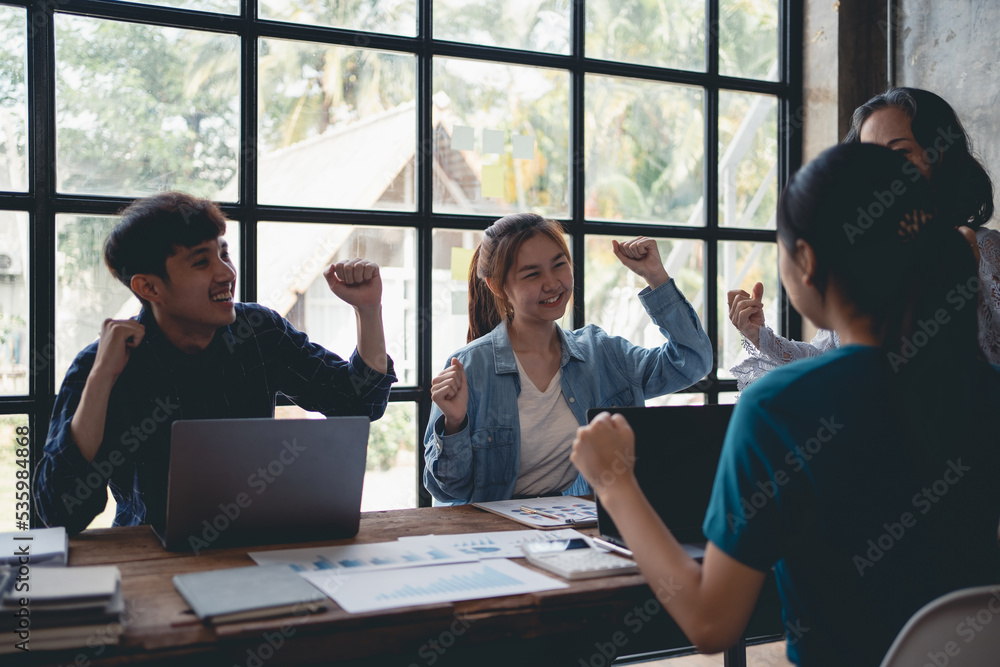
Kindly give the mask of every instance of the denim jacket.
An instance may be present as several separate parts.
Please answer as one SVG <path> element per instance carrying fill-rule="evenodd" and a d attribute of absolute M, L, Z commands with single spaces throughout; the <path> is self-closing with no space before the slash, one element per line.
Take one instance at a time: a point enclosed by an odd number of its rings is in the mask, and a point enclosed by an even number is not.
<path fill-rule="evenodd" d="M 453 354 L 463 363 L 469 387 L 467 418 L 460 432 L 444 436 L 444 416 L 434 404 L 424 440 L 425 471 L 423 481 L 438 505 L 512 499 L 518 475 L 521 449 L 517 399 L 520 392 L 520 379 L 505 322 L 501 322 L 491 333 L 478 338 Z M 635 346 L 622 337 L 611 336 L 594 324 L 572 332 L 559 328 L 562 352 L 562 392 L 579 424 L 586 425 L 588 408 L 600 407 L 642 406 L 650 398 L 689 387 L 707 374 L 712 367 L 713 347 L 692 307 L 670 280 L 653 290 L 645 287 L 639 294 L 641 303 L 667 340 L 661 347 L 651 349 Z M 590 493 L 590 487 L 580 475 L 563 494 L 574 495 Z"/>

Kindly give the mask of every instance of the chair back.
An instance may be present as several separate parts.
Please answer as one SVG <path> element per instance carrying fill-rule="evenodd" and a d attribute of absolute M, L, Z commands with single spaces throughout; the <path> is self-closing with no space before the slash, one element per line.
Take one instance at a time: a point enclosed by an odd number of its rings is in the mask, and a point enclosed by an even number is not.
<path fill-rule="evenodd" d="M 922 667 L 927 664 L 942 667 L 980 667 L 1000 664 L 1000 584 L 958 590 L 944 595 L 932 601 L 917 611 L 901 630 L 881 663 L 881 667 Z"/>

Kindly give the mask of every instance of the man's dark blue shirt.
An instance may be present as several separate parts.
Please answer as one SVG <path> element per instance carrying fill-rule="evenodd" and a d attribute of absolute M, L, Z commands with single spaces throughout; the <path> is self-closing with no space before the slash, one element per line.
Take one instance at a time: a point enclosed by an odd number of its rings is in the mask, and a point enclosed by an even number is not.
<path fill-rule="evenodd" d="M 348 361 L 314 343 L 274 311 L 253 303 L 236 303 L 236 322 L 219 330 L 207 349 L 194 355 L 183 353 L 166 339 L 150 312 L 143 310 L 136 319 L 145 326 L 145 335 L 111 390 L 102 444 L 93 462 L 87 463 L 73 439 L 70 425 L 96 357 L 97 341 L 80 352 L 68 371 L 55 404 L 46 441 L 33 488 L 36 506 L 46 526 L 64 525 L 71 535 L 82 531 L 106 506 L 108 484 L 118 505 L 114 526 L 164 523 L 171 424 L 178 419 L 273 418 L 276 394 L 282 393 L 304 409 L 330 415 L 364 415 L 375 421 L 384 413 L 391 384 L 396 381 L 390 358 L 386 375 L 367 367 L 355 350 Z"/>

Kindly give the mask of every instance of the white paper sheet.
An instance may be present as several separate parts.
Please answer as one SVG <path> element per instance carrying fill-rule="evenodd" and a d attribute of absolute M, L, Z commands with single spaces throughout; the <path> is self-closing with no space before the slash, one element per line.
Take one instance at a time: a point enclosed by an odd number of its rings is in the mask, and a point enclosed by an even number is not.
<path fill-rule="evenodd" d="M 450 547 L 433 544 L 416 543 L 412 544 L 397 541 L 377 543 L 251 552 L 247 554 L 259 565 L 291 565 L 299 571 L 322 570 L 361 572 L 465 562 L 477 560 L 476 556 L 463 553 Z"/>
<path fill-rule="evenodd" d="M 522 530 L 470 533 L 449 535 L 409 536 L 399 538 L 399 542 L 418 543 L 427 547 L 435 546 L 441 549 L 451 549 L 483 559 L 504 558 L 520 558 L 524 556 L 520 546 L 523 542 L 536 541 L 567 540 L 577 538 L 586 538 L 583 534 L 573 529 L 563 529 L 544 532 L 532 529 Z"/>
<path fill-rule="evenodd" d="M 299 572 L 302 576 L 334 600 L 348 613 L 357 613 L 402 607 L 527 593 L 568 587 L 567 584 L 506 560 L 498 559 L 474 563 L 442 565 L 378 572 L 344 574 L 344 570 L 334 571 L 324 570 Z"/>

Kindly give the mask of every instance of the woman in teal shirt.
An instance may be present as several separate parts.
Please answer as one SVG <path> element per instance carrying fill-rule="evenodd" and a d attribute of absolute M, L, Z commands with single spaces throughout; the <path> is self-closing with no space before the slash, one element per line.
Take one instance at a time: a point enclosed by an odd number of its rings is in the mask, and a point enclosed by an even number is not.
<path fill-rule="evenodd" d="M 906 620 L 927 602 L 954 589 L 996 582 L 998 571 L 997 527 L 1000 520 L 1000 457 L 993 413 L 1000 402 L 1000 372 L 984 362 L 976 340 L 977 271 L 970 248 L 948 220 L 934 222 L 935 208 L 926 181 L 905 179 L 907 160 L 889 149 L 868 143 L 832 147 L 792 177 L 779 200 L 777 219 L 780 276 L 795 307 L 817 325 L 837 332 L 844 346 L 821 357 L 795 362 L 769 374 L 745 391 L 732 416 L 703 530 L 709 542 L 703 564 L 690 559 L 646 502 L 631 471 L 609 475 L 619 461 L 631 461 L 632 433 L 623 419 L 604 414 L 579 432 L 571 459 L 593 484 L 649 581 L 672 581 L 670 598 L 660 600 L 696 646 L 708 653 L 724 649 L 740 638 L 768 571 L 774 568 L 783 605 L 790 660 L 801 665 L 877 665 Z M 856 235 L 859 207 L 873 220 Z"/>

